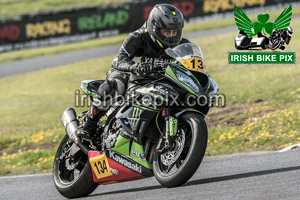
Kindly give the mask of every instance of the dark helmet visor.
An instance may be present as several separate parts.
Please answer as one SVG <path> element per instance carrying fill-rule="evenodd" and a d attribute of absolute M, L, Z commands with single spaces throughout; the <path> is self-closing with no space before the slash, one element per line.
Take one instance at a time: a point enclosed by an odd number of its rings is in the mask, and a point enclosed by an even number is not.
<path fill-rule="evenodd" d="M 169 47 L 173 47 L 177 46 L 180 42 L 182 38 L 182 34 L 183 30 L 182 28 L 174 29 L 169 29 L 157 27 L 155 30 L 156 37 L 157 37 L 162 44 L 164 46 Z"/>

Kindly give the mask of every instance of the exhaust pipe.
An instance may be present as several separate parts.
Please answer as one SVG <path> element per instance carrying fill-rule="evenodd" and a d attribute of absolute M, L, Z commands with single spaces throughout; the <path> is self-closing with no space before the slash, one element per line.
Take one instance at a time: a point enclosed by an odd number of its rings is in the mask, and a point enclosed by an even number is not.
<path fill-rule="evenodd" d="M 75 132 L 76 131 L 79 124 L 75 110 L 71 107 L 68 107 L 63 113 L 61 120 L 65 129 L 66 132 L 69 137 L 86 155 L 88 155 L 89 149 L 82 143 L 78 137 Z"/>

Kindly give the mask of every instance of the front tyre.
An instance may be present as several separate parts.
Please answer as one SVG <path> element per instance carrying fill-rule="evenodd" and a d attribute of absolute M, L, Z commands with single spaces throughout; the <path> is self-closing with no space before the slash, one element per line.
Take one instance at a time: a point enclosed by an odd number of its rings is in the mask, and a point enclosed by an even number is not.
<path fill-rule="evenodd" d="M 189 112 L 182 115 L 178 120 L 178 134 L 174 138 L 175 147 L 171 150 L 162 153 L 156 152 L 154 157 L 153 164 L 153 168 L 154 174 L 158 182 L 162 185 L 166 187 L 175 187 L 180 186 L 187 182 L 191 178 L 198 168 L 204 156 L 207 144 L 207 127 L 205 122 L 202 116 L 193 112 Z M 159 139 L 162 140 L 162 137 Z"/>
<path fill-rule="evenodd" d="M 54 183 L 56 188 L 60 194 L 67 198 L 74 198 L 83 197 L 88 195 L 94 191 L 99 184 L 93 183 L 93 177 L 90 164 L 87 156 L 83 153 L 70 158 L 68 155 L 73 142 L 69 139 L 68 135 L 66 135 L 59 146 L 55 156 L 53 167 L 53 175 Z"/>

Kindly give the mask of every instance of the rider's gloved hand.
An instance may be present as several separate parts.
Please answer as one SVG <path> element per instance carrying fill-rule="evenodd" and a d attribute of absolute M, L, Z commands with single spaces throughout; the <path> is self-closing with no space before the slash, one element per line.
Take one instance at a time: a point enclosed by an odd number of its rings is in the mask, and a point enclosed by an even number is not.
<path fill-rule="evenodd" d="M 152 72 L 154 68 L 152 63 L 137 63 L 131 67 L 131 72 L 135 74 L 141 74 L 145 73 Z"/>
<path fill-rule="evenodd" d="M 168 65 L 172 63 L 160 62 L 155 62 L 154 65 L 154 69 L 159 72 L 160 71 L 162 71 L 167 68 Z"/>

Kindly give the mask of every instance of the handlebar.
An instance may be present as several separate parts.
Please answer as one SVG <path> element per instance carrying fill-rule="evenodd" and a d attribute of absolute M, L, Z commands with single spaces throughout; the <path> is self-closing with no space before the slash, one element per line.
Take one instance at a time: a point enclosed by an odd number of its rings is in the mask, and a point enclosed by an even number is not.
<path fill-rule="evenodd" d="M 144 74 L 139 74 L 139 76 L 151 74 L 156 73 L 164 74 L 165 72 L 166 67 L 171 63 L 159 62 L 157 62 L 153 64 L 153 70 L 148 72 L 142 73 Z"/>

